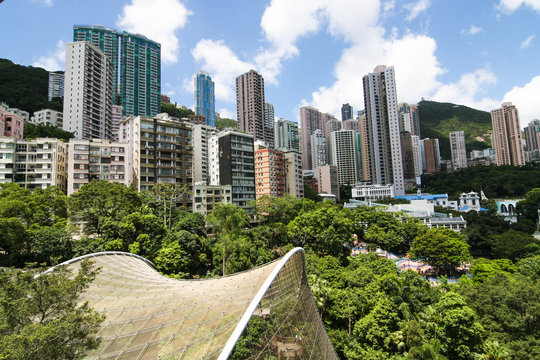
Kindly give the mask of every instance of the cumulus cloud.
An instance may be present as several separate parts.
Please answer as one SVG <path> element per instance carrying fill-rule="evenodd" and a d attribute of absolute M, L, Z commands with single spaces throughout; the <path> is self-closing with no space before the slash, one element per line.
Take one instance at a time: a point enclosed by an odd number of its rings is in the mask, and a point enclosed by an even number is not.
<path fill-rule="evenodd" d="M 45 69 L 49 71 L 53 71 L 64 70 L 66 44 L 63 40 L 59 40 L 56 45 L 56 49 L 48 51 L 47 55 L 41 56 L 31 64 L 35 67 L 40 67 Z"/>
<path fill-rule="evenodd" d="M 469 29 L 463 29 L 459 32 L 463 35 L 475 35 L 478 33 L 483 31 L 483 29 L 474 25 L 471 25 Z"/>
<path fill-rule="evenodd" d="M 223 40 L 216 41 L 202 38 L 191 52 L 192 55 L 197 62 L 202 63 L 202 68 L 210 73 L 215 84 L 215 98 L 227 102 L 234 102 L 236 93 L 235 88 L 235 80 L 237 76 L 250 70 L 255 67 L 253 63 L 245 62 L 239 59 L 235 53 L 225 44 Z"/>
<path fill-rule="evenodd" d="M 186 8 L 184 4 L 178 0 L 131 0 L 131 3 L 124 6 L 122 12 L 118 17 L 117 26 L 129 32 L 143 35 L 161 44 L 161 54 L 162 62 L 166 64 L 171 64 L 177 62 L 179 50 L 178 39 L 176 34 L 177 30 L 183 28 L 192 12 Z"/>
<path fill-rule="evenodd" d="M 217 111 L 220 115 L 221 118 L 225 118 L 234 119 L 236 120 L 236 113 L 234 113 L 225 108 L 220 108 L 219 111 Z"/>
<path fill-rule="evenodd" d="M 535 11 L 540 12 L 540 0 L 500 0 L 499 6 L 498 6 L 501 11 L 508 14 L 512 13 L 522 6 L 529 7 Z"/>
<path fill-rule="evenodd" d="M 430 0 L 419 0 L 417 1 L 406 5 L 405 8 L 409 10 L 409 13 L 406 19 L 410 22 L 414 20 L 419 14 L 425 11 L 429 8 L 430 4 Z"/>
<path fill-rule="evenodd" d="M 524 49 L 530 46 L 531 41 L 535 38 L 535 35 L 530 35 L 527 39 L 522 42 L 520 46 L 520 49 Z"/>
<path fill-rule="evenodd" d="M 538 94 L 540 94 L 540 75 L 533 77 L 530 82 L 521 87 L 517 86 L 513 88 L 507 93 L 505 95 L 503 99 L 504 102 L 512 102 L 517 108 L 519 112 L 521 127 L 525 127 L 532 119 L 540 119 L 540 103 L 538 100 Z"/>

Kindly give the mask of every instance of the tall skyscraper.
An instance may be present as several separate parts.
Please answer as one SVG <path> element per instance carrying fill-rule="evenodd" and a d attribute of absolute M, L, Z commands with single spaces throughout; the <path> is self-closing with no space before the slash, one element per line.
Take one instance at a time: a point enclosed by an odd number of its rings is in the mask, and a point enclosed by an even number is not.
<path fill-rule="evenodd" d="M 272 143 L 273 134 L 266 134 L 265 129 L 265 106 L 264 83 L 263 77 L 254 70 L 250 71 L 237 77 L 236 82 L 237 113 L 238 129 L 253 136 L 254 141 L 259 140 L 265 141 L 267 144 Z"/>
<path fill-rule="evenodd" d="M 400 141 L 400 129 L 395 81 L 394 68 L 380 65 L 371 73 L 363 77 L 364 96 L 367 125 L 370 177 L 373 184 L 393 184 L 396 196 L 404 195 L 405 191 Z"/>
<path fill-rule="evenodd" d="M 496 155 L 497 165 L 513 165 L 518 166 L 525 165 L 523 150 L 522 141 L 518 111 L 514 105 L 510 102 L 504 102 L 502 107 L 491 111 L 491 115 L 493 131 L 492 142 Z"/>
<path fill-rule="evenodd" d="M 370 160 L 368 135 L 367 124 L 367 120 L 365 110 L 361 114 L 359 111 L 358 115 L 359 135 L 360 146 L 361 166 L 362 164 L 361 173 L 361 180 L 365 182 L 371 181 L 371 175 Z"/>
<path fill-rule="evenodd" d="M 414 163 L 415 173 L 415 177 L 421 176 L 423 169 L 422 152 L 421 148 L 420 139 L 419 137 L 415 135 L 411 135 L 411 139 L 413 152 Z"/>
<path fill-rule="evenodd" d="M 300 117 L 302 145 L 302 166 L 304 170 L 312 170 L 313 168 L 311 157 L 311 141 L 310 137 L 314 132 L 315 130 L 319 129 L 323 130 L 322 118 L 322 114 L 316 109 L 312 107 L 308 106 L 300 107 Z"/>
<path fill-rule="evenodd" d="M 404 179 L 415 179 L 415 168 L 413 146 L 411 133 L 407 131 L 402 131 L 400 134 L 401 149 L 403 162 L 403 169 Z"/>
<path fill-rule="evenodd" d="M 339 131 L 335 131 L 331 133 L 331 157 L 333 160 L 333 164 L 338 168 L 338 177 L 340 185 L 352 185 L 358 183 L 358 162 L 359 164 L 356 137 L 354 130 L 341 130 Z"/>
<path fill-rule="evenodd" d="M 345 104 L 343 104 L 341 110 L 342 117 L 342 121 L 344 121 L 349 120 L 354 118 L 353 111 L 353 107 L 347 103 Z"/>
<path fill-rule="evenodd" d="M 123 106 L 123 115 L 145 116 L 152 117 L 161 111 L 161 55 L 160 44 L 153 41 L 142 35 L 131 34 L 126 32 L 120 33 L 115 30 L 96 25 L 92 26 L 80 25 L 74 25 L 73 41 L 89 41 L 97 47 L 108 57 L 112 64 L 113 74 L 113 94 L 114 104 Z"/>
<path fill-rule="evenodd" d="M 199 71 L 195 77 L 194 81 L 195 107 L 195 113 L 199 115 L 205 115 L 206 119 L 206 125 L 215 127 L 215 102 L 214 83 L 208 73 L 203 71 Z"/>
<path fill-rule="evenodd" d="M 275 125 L 275 145 L 276 149 L 282 149 L 300 151 L 299 146 L 299 140 L 298 123 L 290 121 L 280 118 Z"/>
<path fill-rule="evenodd" d="M 464 131 L 452 131 L 449 135 L 450 145 L 451 149 L 452 165 L 453 170 L 456 171 L 462 168 L 467 168 L 467 155 L 465 141 L 465 136 Z"/>
<path fill-rule="evenodd" d="M 439 170 L 439 166 L 438 153 L 439 155 L 438 139 L 432 139 L 426 138 L 421 141 L 422 145 L 425 168 L 424 169 L 426 174 L 431 174 Z"/>
<path fill-rule="evenodd" d="M 110 60 L 101 50 L 89 42 L 80 41 L 67 44 L 66 51 L 63 115 L 63 129 L 70 132 L 74 132 L 76 139 L 111 139 L 113 92 L 113 71 Z"/>
<path fill-rule="evenodd" d="M 269 147 L 274 148 L 275 146 L 275 120 L 274 107 L 272 103 L 265 102 L 264 113 L 264 118 L 265 134 L 268 140 L 266 142 Z"/>

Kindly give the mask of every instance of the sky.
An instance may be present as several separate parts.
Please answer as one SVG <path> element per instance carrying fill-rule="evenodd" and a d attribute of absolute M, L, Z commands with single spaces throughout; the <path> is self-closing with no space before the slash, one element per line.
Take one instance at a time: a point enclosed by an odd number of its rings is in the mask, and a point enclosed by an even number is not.
<path fill-rule="evenodd" d="M 97 24 L 123 31 L 142 34 L 162 45 L 162 93 L 171 97 L 172 102 L 194 108 L 193 77 L 200 70 L 208 71 L 215 82 L 216 110 L 224 117 L 236 118 L 235 77 L 254 68 L 265 78 L 265 99 L 274 105 L 276 117 L 299 121 L 299 107 L 309 105 L 340 118 L 341 104 L 350 103 L 355 112 L 364 108 L 362 78 L 380 64 L 395 67 L 398 101 L 414 104 L 424 99 L 460 104 L 489 111 L 508 101 L 518 108 L 522 127 L 533 119 L 540 118 L 540 0 L 205 0 L 4 0 L 0 5 L 0 56 L 19 64 L 37 66 L 52 70 L 64 70 L 65 45 L 72 40 L 72 29 L 74 24 L 89 25 Z"/>

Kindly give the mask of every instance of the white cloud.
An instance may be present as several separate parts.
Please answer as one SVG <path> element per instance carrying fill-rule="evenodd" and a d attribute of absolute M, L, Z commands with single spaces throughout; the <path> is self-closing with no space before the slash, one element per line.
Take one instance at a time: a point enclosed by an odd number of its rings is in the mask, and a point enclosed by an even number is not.
<path fill-rule="evenodd" d="M 141 34 L 161 44 L 161 56 L 163 64 L 171 64 L 177 62 L 179 50 L 178 39 L 176 35 L 176 31 L 184 27 L 187 21 L 188 17 L 192 12 L 186 8 L 184 4 L 178 0 L 162 0 L 158 1 L 150 0 L 131 0 L 130 4 L 124 6 L 122 12 L 118 17 L 117 25 L 128 32 Z"/>
<path fill-rule="evenodd" d="M 235 87 L 235 80 L 237 76 L 250 70 L 256 67 L 251 63 L 242 61 L 236 55 L 222 40 L 217 41 L 206 39 L 202 39 L 197 44 L 191 53 L 196 61 L 202 63 L 202 69 L 209 72 L 215 84 L 215 93 L 216 99 L 228 102 L 234 102 L 236 94 Z"/>
<path fill-rule="evenodd" d="M 540 13 L 540 0 L 500 0 L 499 6 L 498 6 L 501 11 L 508 14 L 512 13 L 522 6 L 529 7 L 536 11 Z"/>
<path fill-rule="evenodd" d="M 39 57 L 32 65 L 35 67 L 40 67 L 50 71 L 64 70 L 65 56 L 66 45 L 63 40 L 59 40 L 56 45 L 56 49 L 52 50 L 49 50 L 47 55 Z"/>
<path fill-rule="evenodd" d="M 463 29 L 459 32 L 463 35 L 475 35 L 478 33 L 483 31 L 483 29 L 474 25 L 471 25 L 469 29 Z"/>
<path fill-rule="evenodd" d="M 414 20 L 419 14 L 427 10 L 431 4 L 430 5 L 430 0 L 417 0 L 419 1 L 405 5 L 405 8 L 409 10 L 409 13 L 406 19 L 410 22 Z"/>
<path fill-rule="evenodd" d="M 220 108 L 219 111 L 217 111 L 220 115 L 221 118 L 225 118 L 234 119 L 236 120 L 237 116 L 236 117 L 236 113 L 234 113 L 225 108 Z"/>
<path fill-rule="evenodd" d="M 535 37 L 535 35 L 530 35 L 527 39 L 522 42 L 520 46 L 520 49 L 528 48 L 531 42 Z"/>
<path fill-rule="evenodd" d="M 31 0 L 32 3 L 39 4 L 49 7 L 53 6 L 53 0 Z"/>
<path fill-rule="evenodd" d="M 530 82 L 521 87 L 516 86 L 506 93 L 503 99 L 504 102 L 512 102 L 518 109 L 522 129 L 533 119 L 540 119 L 540 103 L 538 100 L 538 94 L 540 94 L 540 75 L 537 76 L 532 78 Z"/>
<path fill-rule="evenodd" d="M 383 13 L 388 13 L 392 11 L 395 7 L 395 0 L 389 0 L 385 2 L 384 1 L 383 8 Z"/>

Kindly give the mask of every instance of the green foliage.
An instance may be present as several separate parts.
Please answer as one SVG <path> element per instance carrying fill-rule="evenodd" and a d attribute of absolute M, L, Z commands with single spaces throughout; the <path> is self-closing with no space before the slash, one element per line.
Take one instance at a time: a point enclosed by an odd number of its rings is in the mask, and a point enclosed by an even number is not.
<path fill-rule="evenodd" d="M 482 166 L 480 165 L 461 169 L 453 173 L 439 172 L 432 174 L 426 174 L 422 175 L 422 182 L 425 192 L 434 193 L 448 193 L 450 198 L 457 199 L 462 192 L 479 191 L 482 189 L 488 198 L 497 197 L 497 198 L 516 197 L 524 196 L 531 189 L 540 187 L 540 164 L 527 164 L 529 165 L 519 167 L 515 166 Z"/>
<path fill-rule="evenodd" d="M 231 128 L 236 129 L 237 127 L 237 121 L 233 119 L 225 118 L 216 118 L 216 127 L 220 130 L 222 130 L 226 128 Z"/>
<path fill-rule="evenodd" d="M 427 263 L 437 268 L 439 273 L 449 273 L 463 262 L 471 259 L 468 251 L 469 246 L 465 241 L 463 236 L 451 230 L 447 229 L 432 228 L 416 238 L 412 244 L 411 249 L 411 257 L 415 259 L 422 259 Z"/>
<path fill-rule="evenodd" d="M 302 206 L 302 201 L 288 194 L 285 196 L 276 198 L 268 195 L 264 195 L 253 201 L 250 207 L 254 209 L 257 220 L 263 224 L 272 224 L 281 223 L 286 225 L 296 217 Z"/>
<path fill-rule="evenodd" d="M 525 199 L 517 203 L 516 211 L 518 214 L 518 221 L 522 228 L 524 228 L 526 232 L 533 233 L 537 228 L 537 224 L 539 217 L 538 211 L 540 208 L 540 187 L 536 187 L 525 194 Z"/>
<path fill-rule="evenodd" d="M 51 273 L 34 278 L 35 272 L 30 271 L 0 270 L 0 359 L 34 359 L 43 360 L 80 358 L 88 350 L 97 348 L 100 342 L 96 335 L 99 325 L 105 318 L 89 308 L 87 303 L 79 304 L 79 297 L 96 275 L 98 270 L 87 261 L 82 261 L 78 275 L 74 276 L 65 268 L 58 268 Z"/>
<path fill-rule="evenodd" d="M 7 59 L 0 59 L 0 102 L 5 102 L 11 107 L 22 109 L 32 114 L 36 111 L 47 108 L 62 112 L 62 104 L 57 101 L 48 102 L 48 71 L 39 67 L 23 66 L 14 63 Z"/>
<path fill-rule="evenodd" d="M 51 124 L 40 124 L 24 123 L 24 139 L 34 139 L 42 137 L 51 138 L 57 138 L 65 142 L 69 142 L 69 139 L 74 138 L 74 133 L 63 130 Z"/>
<path fill-rule="evenodd" d="M 309 186 L 305 183 L 304 184 L 304 198 L 307 199 L 317 202 L 321 202 L 322 201 L 322 197 L 318 194 L 318 192 L 314 190 Z"/>
<path fill-rule="evenodd" d="M 139 209 L 142 203 L 139 195 L 135 189 L 118 183 L 112 183 L 102 180 L 95 180 L 85 185 L 69 198 L 69 206 L 70 212 L 74 218 L 84 222 L 84 230 L 86 234 L 96 234 L 101 235 L 103 231 L 104 222 L 119 221 L 123 217 L 134 212 Z"/>
<path fill-rule="evenodd" d="M 446 159 L 450 159 L 451 155 L 449 139 L 449 132 L 462 129 L 465 133 L 466 146 L 468 151 L 475 150 L 480 150 L 489 147 L 489 135 L 492 131 L 491 117 L 489 112 L 482 111 L 474 109 L 461 105 L 457 105 L 449 103 L 440 103 L 432 101 L 421 101 L 418 105 L 420 120 L 421 134 L 423 138 L 438 138 L 442 158 Z M 483 138 L 485 141 L 478 141 L 477 137 Z"/>
<path fill-rule="evenodd" d="M 490 238 L 496 235 L 502 234 L 510 229 L 510 223 L 504 220 L 504 218 L 496 215 L 485 212 L 478 213 L 475 211 L 471 211 L 463 214 L 464 219 L 467 221 L 467 226 L 463 231 L 472 250 L 484 251 L 485 253 L 490 254 L 491 248 Z"/>
<path fill-rule="evenodd" d="M 184 107 L 179 108 L 174 104 L 161 102 L 161 111 L 162 113 L 166 113 L 173 117 L 176 117 L 180 119 L 189 117 L 187 116 L 195 114 L 192 110 Z"/>
<path fill-rule="evenodd" d="M 490 278 L 498 274 L 507 274 L 507 275 L 515 273 L 517 269 L 515 265 L 510 260 L 506 259 L 501 259 L 491 260 L 483 258 L 474 259 L 471 269 L 472 280 L 477 283 L 484 282 Z"/>
<path fill-rule="evenodd" d="M 64 228 L 58 227 L 43 226 L 31 232 L 28 245 L 35 261 L 41 264 L 54 265 L 68 260 L 72 258 L 74 254 L 73 249 L 73 242 L 71 238 L 71 234 Z"/>
<path fill-rule="evenodd" d="M 493 236 L 490 240 L 492 251 L 492 255 L 497 258 L 506 258 L 514 261 L 521 258 L 536 254 L 540 254 L 540 241 L 529 234 L 511 229 L 502 234 Z"/>

